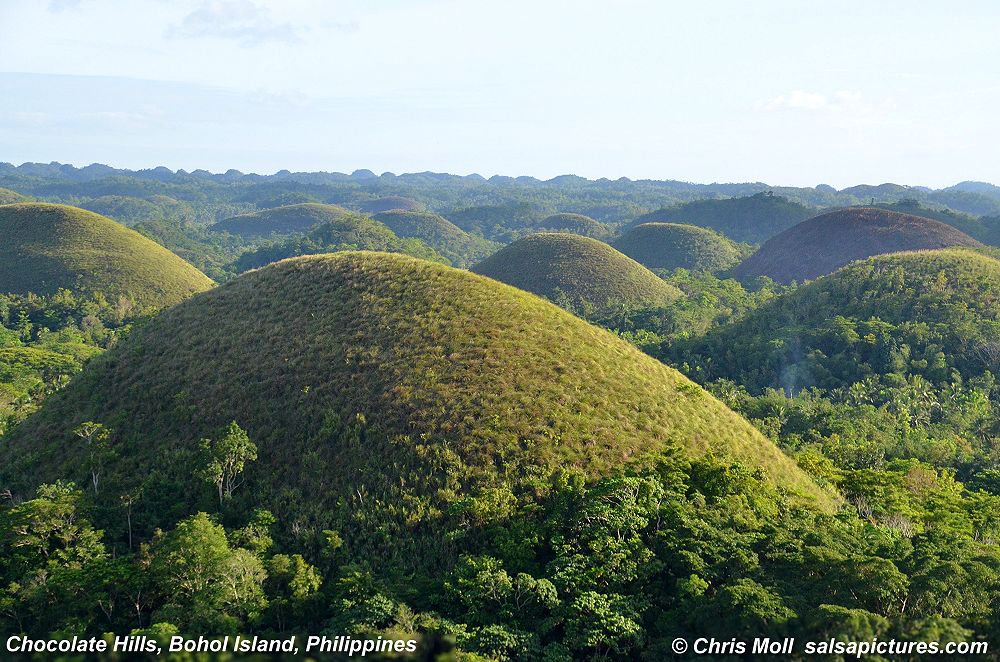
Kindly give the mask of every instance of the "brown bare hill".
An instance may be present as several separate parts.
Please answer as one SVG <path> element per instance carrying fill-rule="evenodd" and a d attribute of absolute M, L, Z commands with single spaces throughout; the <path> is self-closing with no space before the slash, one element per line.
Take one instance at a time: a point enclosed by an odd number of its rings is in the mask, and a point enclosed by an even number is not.
<path fill-rule="evenodd" d="M 341 206 L 316 203 L 304 203 L 281 206 L 241 215 L 226 219 L 210 227 L 214 231 L 223 231 L 249 238 L 276 235 L 283 235 L 306 232 L 322 224 L 340 220 L 353 213 Z"/>
<path fill-rule="evenodd" d="M 951 247 L 982 247 L 981 243 L 949 225 L 930 219 L 873 207 L 858 207 L 831 211 L 807 220 L 766 241 L 760 249 L 734 270 L 734 275 L 741 280 L 749 280 L 763 275 L 782 283 L 810 280 L 833 272 L 852 261 L 877 255 L 908 251 L 937 249 Z"/>

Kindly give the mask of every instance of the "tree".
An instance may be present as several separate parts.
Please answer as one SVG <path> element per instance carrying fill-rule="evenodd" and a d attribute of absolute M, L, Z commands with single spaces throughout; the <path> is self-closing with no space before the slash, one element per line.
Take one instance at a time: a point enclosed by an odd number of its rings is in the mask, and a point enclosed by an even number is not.
<path fill-rule="evenodd" d="M 234 420 L 229 425 L 225 433 L 219 441 L 215 442 L 209 439 L 202 439 L 202 447 L 206 457 L 206 464 L 201 474 L 218 489 L 220 507 L 224 500 L 231 498 L 233 493 L 243 482 L 243 473 L 246 463 L 257 459 L 257 447 L 249 438 L 247 434 Z"/>
<path fill-rule="evenodd" d="M 88 466 L 91 473 L 93 488 L 97 495 L 99 482 L 104 469 L 104 465 L 114 454 L 109 442 L 111 431 L 102 424 L 88 421 L 79 425 L 73 430 L 74 434 L 85 442 L 88 453 Z"/>

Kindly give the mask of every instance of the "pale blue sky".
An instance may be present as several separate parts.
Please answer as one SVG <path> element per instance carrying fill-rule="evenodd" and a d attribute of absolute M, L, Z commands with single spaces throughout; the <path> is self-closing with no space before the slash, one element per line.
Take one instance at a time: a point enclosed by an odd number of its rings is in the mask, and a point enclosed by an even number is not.
<path fill-rule="evenodd" d="M 301 170 L 447 171 L 455 173 L 679 179 L 691 181 L 756 181 L 792 185 L 879 183 L 889 181 L 938 187 L 969 179 L 1000 182 L 1000 2 L 812 2 L 785 0 L 726 2 L 359 0 L 0 0 L 0 161 L 102 162 L 114 166 L 256 171 Z"/>

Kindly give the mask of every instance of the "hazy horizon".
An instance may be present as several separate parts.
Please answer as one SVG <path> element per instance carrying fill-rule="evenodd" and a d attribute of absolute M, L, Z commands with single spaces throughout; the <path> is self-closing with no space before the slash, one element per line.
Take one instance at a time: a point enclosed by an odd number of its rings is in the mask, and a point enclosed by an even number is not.
<path fill-rule="evenodd" d="M 0 9 L 0 162 L 100 163 L 119 167 L 252 172 L 303 171 L 441 172 L 549 178 L 560 175 L 701 182 L 760 182 L 788 186 L 896 183 L 939 188 L 963 181 L 999 181 L 1000 132 L 992 116 L 1000 103 L 1000 46 L 992 34 L 1000 8 L 988 2 L 966 2 L 962 11 L 898 2 L 805 6 L 788 0 L 696 6 L 670 3 L 463 3 L 450 0 L 364 1 L 124 0 L 8 0 Z"/>

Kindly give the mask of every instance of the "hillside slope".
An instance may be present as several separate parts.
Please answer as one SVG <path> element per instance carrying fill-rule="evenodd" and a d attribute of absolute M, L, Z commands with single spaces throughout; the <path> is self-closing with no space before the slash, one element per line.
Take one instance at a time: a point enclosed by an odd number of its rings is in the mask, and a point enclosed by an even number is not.
<path fill-rule="evenodd" d="M 767 276 L 781 283 L 807 280 L 831 273 L 852 261 L 877 255 L 906 251 L 938 249 L 955 246 L 980 247 L 980 243 L 955 228 L 935 220 L 871 207 L 841 209 L 825 213 L 805 221 L 765 242 L 759 250 L 736 268 L 733 273 L 739 279 L 748 280 L 761 276 Z"/>
<path fill-rule="evenodd" d="M 102 293 L 111 299 L 123 295 L 141 307 L 160 308 L 172 305 L 214 285 L 210 279 L 179 257 L 149 239 L 103 216 L 74 207 L 39 203 L 21 203 L 0 207 L 0 292 L 51 294 L 62 288 Z"/>
<path fill-rule="evenodd" d="M 612 244 L 615 248 L 649 268 L 670 270 L 681 268 L 690 270 L 715 272 L 728 269 L 740 261 L 740 247 L 727 237 L 708 229 L 690 225 L 667 223 L 646 223 L 630 228 L 625 234 Z"/>
<path fill-rule="evenodd" d="M 573 467 L 598 477 L 630 461 L 645 462 L 669 447 L 694 456 L 709 452 L 762 469 L 772 482 L 824 506 L 830 501 L 791 461 L 749 424 L 677 372 L 635 350 L 631 345 L 535 296 L 471 273 L 404 256 L 361 252 L 295 258 L 240 277 L 163 313 L 100 358 L 0 444 L 0 485 L 18 492 L 61 476 L 87 477 L 86 450 L 71 432 L 83 420 L 101 421 L 115 430 L 116 457 L 105 468 L 108 495 L 120 493 L 120 482 L 148 476 L 143 497 L 133 518 L 147 531 L 212 504 L 213 487 L 199 478 L 199 439 L 213 436 L 235 418 L 260 449 L 233 506 L 270 508 L 299 547 L 319 544 L 324 528 L 338 532 L 354 559 L 374 555 L 405 567 L 431 567 L 448 562 L 449 545 L 435 534 L 471 516 L 461 505 L 478 508 L 486 519 L 502 518 L 504 499 L 533 500 L 552 472 Z"/>
<path fill-rule="evenodd" d="M 538 229 L 551 232 L 567 232 L 599 239 L 605 238 L 609 233 L 609 228 L 591 217 L 582 214 L 570 213 L 559 213 L 547 217 L 541 220 L 538 225 Z"/>
<path fill-rule="evenodd" d="M 248 238 L 306 232 L 322 224 L 337 220 L 352 213 L 345 208 L 334 205 L 315 203 L 302 203 L 271 208 L 229 218 L 212 225 L 211 230 L 219 232 L 227 232 Z"/>
<path fill-rule="evenodd" d="M 399 237 L 419 239 L 450 260 L 454 266 L 465 267 L 494 252 L 499 245 L 469 234 L 440 215 L 425 211 L 392 210 L 373 215 L 375 220 L 385 225 Z"/>
<path fill-rule="evenodd" d="M 678 289 L 659 278 L 645 267 L 601 241 L 567 233 L 537 233 L 516 241 L 475 266 L 472 271 L 559 302 L 565 298 L 573 307 L 593 307 L 600 310 L 621 306 L 638 308 L 662 306 L 683 296 Z"/>
<path fill-rule="evenodd" d="M 882 255 L 857 262 L 770 301 L 743 318 L 709 332 L 704 338 L 692 340 L 668 349 L 662 357 L 669 361 L 688 364 L 700 381 L 727 377 L 756 390 L 777 386 L 792 391 L 811 386 L 829 389 L 843 387 L 874 375 L 919 375 L 933 382 L 947 383 L 956 369 L 966 378 L 1000 370 L 1000 261 L 970 249 L 947 249 Z"/>

